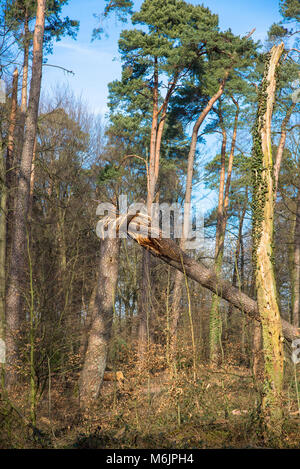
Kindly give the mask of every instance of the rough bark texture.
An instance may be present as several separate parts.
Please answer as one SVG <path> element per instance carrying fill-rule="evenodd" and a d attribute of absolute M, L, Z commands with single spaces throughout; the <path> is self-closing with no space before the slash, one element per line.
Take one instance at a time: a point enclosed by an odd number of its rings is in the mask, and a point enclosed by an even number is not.
<path fill-rule="evenodd" d="M 281 398 L 283 382 L 283 354 L 282 331 L 277 296 L 272 256 L 274 215 L 273 164 L 271 146 L 271 123 L 273 107 L 275 98 L 276 80 L 276 69 L 284 48 L 283 44 L 273 47 L 270 53 L 270 58 L 266 63 L 264 77 L 262 82 L 258 108 L 256 128 L 254 135 L 254 143 L 253 156 L 255 164 L 255 174 L 253 192 L 253 225 L 255 273 L 256 280 L 257 300 L 262 326 L 264 358 L 264 382 L 262 400 L 262 406 L 265 424 L 268 432 L 280 435 L 282 422 L 282 405 Z"/>
<path fill-rule="evenodd" d="M 6 163 L 4 157 L 4 153 L 2 139 L 0 139 L 0 191 L 1 195 L 0 208 L 0 338 L 4 339 L 5 311 L 6 285 L 6 265 L 7 243 L 7 225 L 10 195 L 9 192 L 12 186 L 12 180 L 11 176 L 13 163 L 14 139 L 16 123 L 17 105 L 18 79 L 18 70 L 15 69 L 13 76 L 11 107 L 7 143 L 7 148 Z"/>
<path fill-rule="evenodd" d="M 95 306 L 88 339 L 88 343 L 83 366 L 80 376 L 79 384 L 80 406 L 86 408 L 97 399 L 101 386 L 106 365 L 108 346 L 112 327 L 116 287 L 118 274 L 119 253 L 120 239 L 115 239 L 105 238 L 101 243 L 99 265 L 98 284 L 95 302 Z"/>
<path fill-rule="evenodd" d="M 6 271 L 5 267 L 6 263 L 6 209 L 7 191 L 5 183 L 5 166 L 3 150 L 2 145 L 2 140 L 0 135 L 0 191 L 1 195 L 0 204 L 0 339 L 4 339 L 4 332 L 5 310 L 5 302 L 6 280 Z"/>
<path fill-rule="evenodd" d="M 33 50 L 32 73 L 28 110 L 25 123 L 25 133 L 22 153 L 17 195 L 15 207 L 14 226 L 12 240 L 12 255 L 8 290 L 6 304 L 6 336 L 7 356 L 6 377 L 8 386 L 16 382 L 17 336 L 19 327 L 19 323 L 21 303 L 21 282 L 23 274 L 25 253 L 26 227 L 29 204 L 30 182 L 31 169 L 34 145 L 36 134 L 39 103 L 40 95 L 42 72 L 43 44 L 45 17 L 45 8 L 46 0 L 38 0 L 37 5 L 36 21 L 33 39 Z"/>

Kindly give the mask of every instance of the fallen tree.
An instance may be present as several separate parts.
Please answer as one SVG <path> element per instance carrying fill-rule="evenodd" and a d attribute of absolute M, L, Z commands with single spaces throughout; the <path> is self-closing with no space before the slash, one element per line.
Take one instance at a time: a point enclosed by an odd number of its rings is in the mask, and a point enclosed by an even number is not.
<path fill-rule="evenodd" d="M 110 216 L 106 217 L 102 220 L 103 229 L 114 229 L 115 233 L 126 230 L 129 237 L 134 240 L 153 255 L 159 258 L 168 264 L 184 273 L 188 277 L 194 280 L 202 286 L 208 289 L 231 304 L 252 319 L 261 322 L 257 302 L 225 280 L 216 275 L 214 271 L 205 266 L 203 262 L 193 259 L 189 256 L 171 239 L 163 237 L 163 233 L 158 228 L 154 228 L 150 226 L 151 221 L 148 216 L 140 213 L 130 213 L 114 218 Z M 290 342 L 300 336 L 300 330 L 285 319 L 281 318 L 282 329 L 285 339 Z"/>

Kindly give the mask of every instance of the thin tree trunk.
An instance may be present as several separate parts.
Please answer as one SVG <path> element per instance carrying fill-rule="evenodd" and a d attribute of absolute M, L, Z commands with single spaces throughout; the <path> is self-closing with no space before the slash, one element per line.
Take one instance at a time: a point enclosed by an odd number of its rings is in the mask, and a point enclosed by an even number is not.
<path fill-rule="evenodd" d="M 185 243 L 189 224 L 193 174 L 194 161 L 199 130 L 203 122 L 215 103 L 220 97 L 223 94 L 228 74 L 226 74 L 218 90 L 208 103 L 199 116 L 193 128 L 188 158 L 186 188 L 184 206 L 184 213 L 183 234 L 180 243 L 180 248 L 185 252 Z M 173 297 L 171 309 L 172 313 L 172 319 L 170 329 L 170 334 L 171 348 L 174 349 L 176 342 L 176 334 L 180 313 L 180 305 L 183 279 L 183 276 L 180 270 L 176 270 L 175 275 L 173 293 Z"/>
<path fill-rule="evenodd" d="M 38 0 L 37 5 L 36 20 L 33 41 L 33 51 L 32 74 L 30 89 L 29 105 L 25 123 L 26 128 L 22 153 L 18 189 L 15 208 L 14 225 L 12 240 L 12 253 L 10 275 L 6 306 L 6 335 L 7 357 L 6 377 L 8 387 L 16 382 L 17 336 L 20 325 L 20 317 L 22 280 L 25 256 L 26 227 L 29 204 L 30 182 L 30 178 L 34 144 L 36 134 L 38 113 L 42 74 L 43 44 L 45 17 L 45 8 L 46 0 Z"/>
<path fill-rule="evenodd" d="M 28 76 L 29 57 L 30 39 L 30 34 L 28 22 L 28 15 L 27 10 L 25 14 L 24 29 L 24 48 L 23 71 L 22 83 L 21 102 L 21 113 L 25 116 L 27 108 L 27 98 Z"/>
<path fill-rule="evenodd" d="M 159 86 L 158 65 L 158 61 L 155 56 L 154 71 L 153 100 L 153 107 L 152 124 L 150 140 L 149 171 L 149 175 L 147 197 L 147 210 L 150 217 L 152 214 L 152 206 L 155 196 L 156 185 L 158 180 L 161 143 L 165 122 L 169 101 L 178 81 L 178 74 L 175 74 L 173 81 L 169 88 L 163 103 L 160 109 L 158 109 Z M 144 251 L 142 259 L 142 278 L 140 302 L 139 313 L 138 344 L 138 354 L 141 363 L 146 349 L 148 333 L 147 329 L 150 310 L 151 273 L 150 269 L 151 265 L 151 259 L 148 252 Z M 159 118 L 159 113 L 162 116 Z"/>
<path fill-rule="evenodd" d="M 275 198 L 277 193 L 279 176 L 283 153 L 285 145 L 287 132 L 286 128 L 292 113 L 295 107 L 296 103 L 292 103 L 292 104 L 288 109 L 285 117 L 282 122 L 280 140 L 278 145 L 276 158 L 274 166 L 274 184 Z"/>
<path fill-rule="evenodd" d="M 18 71 L 16 68 L 13 74 L 12 96 L 10 118 L 9 123 L 7 151 L 6 164 L 6 187 L 7 191 L 6 214 L 6 245 L 7 271 L 9 271 L 10 250 L 11 242 L 14 199 L 14 194 L 16 183 L 16 170 L 15 166 L 16 152 L 16 148 L 15 148 L 17 112 L 18 105 L 17 101 L 18 95 Z"/>
<path fill-rule="evenodd" d="M 29 216 L 30 218 L 32 214 L 33 198 L 34 191 L 35 173 L 35 166 L 36 154 L 37 140 L 35 137 L 33 153 L 31 170 L 30 181 L 30 186 L 29 205 Z"/>
<path fill-rule="evenodd" d="M 83 366 L 80 376 L 79 383 L 80 405 L 82 408 L 86 408 L 96 400 L 99 394 L 106 366 L 108 346 L 111 335 L 115 300 L 115 295 L 117 282 L 119 257 L 120 239 L 116 238 L 107 238 L 101 241 L 97 294 L 96 292 L 95 306 L 88 339 L 88 343 Z"/>
<path fill-rule="evenodd" d="M 279 436 L 282 430 L 282 402 L 283 370 L 283 355 L 282 332 L 279 309 L 277 301 L 276 285 L 272 257 L 274 205 L 273 166 L 271 147 L 271 123 L 273 107 L 275 98 L 276 80 L 276 69 L 284 47 L 284 43 L 273 47 L 270 53 L 270 58 L 265 67 L 264 77 L 260 88 L 256 128 L 254 133 L 253 170 L 253 244 L 257 297 L 258 306 L 262 324 L 263 345 L 264 353 L 264 381 L 262 401 L 262 410 L 267 433 Z"/>
<path fill-rule="evenodd" d="M 223 254 L 225 231 L 223 233 L 224 203 L 225 171 L 226 161 L 226 151 L 227 133 L 224 126 L 221 105 L 218 112 L 222 134 L 221 159 L 220 181 L 219 186 L 219 193 L 217 215 L 216 242 L 215 243 L 215 256 L 214 267 L 217 275 L 219 275 L 221 271 L 223 259 Z M 222 323 L 219 308 L 220 299 L 218 295 L 213 295 L 210 316 L 209 348 L 210 361 L 217 364 L 220 358 L 221 345 Z"/>
<path fill-rule="evenodd" d="M 240 255 L 243 245 L 243 228 L 248 202 L 248 189 L 246 186 L 246 191 L 244 205 L 241 214 L 239 218 L 239 226 L 237 242 L 235 250 L 234 259 L 234 264 L 232 280 L 232 285 L 237 286 L 242 289 L 244 288 L 243 275 L 243 266 L 241 265 L 240 274 L 239 271 L 239 263 Z M 232 305 L 229 305 L 228 314 L 228 323 L 230 323 L 230 319 L 232 314 L 232 309 L 233 311 Z"/>
<path fill-rule="evenodd" d="M 18 102 L 17 104 L 18 86 L 18 71 L 16 67 L 13 74 L 12 94 L 11 105 L 11 109 L 9 123 L 7 150 L 6 166 L 7 178 L 6 176 L 8 191 L 12 185 L 11 181 L 12 179 L 12 174 L 14 162 L 15 130 L 16 126 L 17 110 Z"/>
<path fill-rule="evenodd" d="M 296 215 L 294 233 L 294 252 L 293 256 L 292 287 L 292 323 L 297 327 L 299 327 L 299 320 L 300 298 L 300 188 L 298 188 L 296 204 Z"/>
<path fill-rule="evenodd" d="M 150 217 L 154 198 L 156 182 L 156 172 L 158 175 L 158 163 L 156 160 L 156 145 L 158 121 L 158 70 L 157 59 L 155 56 L 154 63 L 154 73 L 153 96 L 153 104 L 152 123 L 150 139 L 149 166 L 147 185 L 147 210 Z M 139 313 L 138 336 L 138 355 L 140 363 L 142 363 L 146 349 L 147 343 L 147 320 L 149 316 L 150 303 L 149 302 L 150 272 L 150 258 L 149 253 L 145 250 L 142 257 L 142 270 L 141 293 L 139 301 Z"/>
<path fill-rule="evenodd" d="M 229 158 L 225 190 L 224 194 L 225 174 L 226 152 L 226 144 L 227 136 L 225 128 L 223 124 L 221 109 L 220 110 L 220 117 L 223 137 L 222 141 L 221 158 L 221 167 L 219 193 L 218 211 L 217 218 L 216 242 L 215 255 L 215 269 L 217 274 L 220 274 L 222 268 L 224 249 L 224 245 L 228 215 L 229 199 L 229 195 L 234 156 L 235 146 L 237 133 L 239 112 L 239 106 L 237 101 L 232 96 L 231 98 L 236 107 L 236 111 L 235 115 L 233 133 Z M 222 323 L 219 310 L 220 298 L 216 295 L 214 295 L 212 301 L 210 320 L 210 359 L 214 362 L 219 362 L 221 345 Z"/>

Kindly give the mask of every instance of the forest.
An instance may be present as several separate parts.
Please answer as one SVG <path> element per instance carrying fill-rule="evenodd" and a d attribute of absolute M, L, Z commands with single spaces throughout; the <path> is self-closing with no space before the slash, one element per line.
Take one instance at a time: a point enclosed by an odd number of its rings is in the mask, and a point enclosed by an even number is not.
<path fill-rule="evenodd" d="M 84 0 L 0 0 L 0 449 L 217 449 L 300 448 L 300 73 L 300 0 L 271 0 L 277 22 L 270 21 L 263 39 L 257 39 L 255 23 L 242 34 L 234 34 L 236 18 L 232 17 L 232 29 L 224 27 L 210 0 L 200 4 L 197 0 L 101 0 L 88 37 L 101 51 L 105 37 L 111 38 L 111 20 L 119 29 L 117 46 L 121 70 L 108 85 L 105 117 L 94 111 L 70 88 L 58 83 L 53 93 L 43 93 L 45 69 L 55 66 L 62 75 L 74 75 L 67 58 L 63 64 L 50 60 L 57 42 L 68 39 L 75 44 L 84 19 L 65 15 L 76 3 L 84 5 Z M 244 16 L 252 7 L 248 1 L 239 2 Z"/>

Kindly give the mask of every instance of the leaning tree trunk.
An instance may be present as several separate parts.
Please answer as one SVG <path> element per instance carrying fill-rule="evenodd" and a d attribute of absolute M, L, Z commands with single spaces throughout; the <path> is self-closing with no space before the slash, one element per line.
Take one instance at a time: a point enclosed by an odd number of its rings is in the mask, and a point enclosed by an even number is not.
<path fill-rule="evenodd" d="M 101 243 L 99 263 L 98 283 L 92 320 L 89 333 L 88 342 L 84 362 L 79 381 L 79 386 L 80 404 L 81 408 L 86 408 L 96 400 L 99 394 L 106 365 L 108 347 L 112 326 L 118 271 L 120 239 L 116 238 L 105 238 Z"/>
<path fill-rule="evenodd" d="M 276 286 L 272 256 L 274 207 L 274 186 L 273 165 L 271 147 L 271 123 L 276 87 L 276 70 L 284 47 L 283 43 L 272 48 L 265 66 L 264 76 L 258 96 L 258 107 L 256 124 L 254 129 L 252 166 L 253 184 L 252 210 L 253 214 L 253 256 L 255 271 L 258 309 L 261 318 L 264 356 L 264 383 L 262 397 L 262 404 L 263 420 L 268 434 L 280 435 L 282 430 L 282 402 L 283 370 L 283 341 L 279 309 L 277 298 Z"/>
<path fill-rule="evenodd" d="M 10 386 L 16 382 L 17 338 L 18 332 L 20 325 L 20 319 L 22 278 L 24 274 L 25 255 L 26 227 L 29 204 L 30 184 L 30 180 L 34 143 L 36 136 L 39 103 L 40 95 L 42 72 L 44 28 L 45 22 L 45 10 L 46 0 L 37 0 L 37 7 L 35 28 L 33 38 L 33 51 L 32 74 L 28 109 L 25 124 L 25 132 L 18 185 L 18 189 L 15 206 L 14 225 L 12 239 L 12 252 L 9 283 L 6 304 L 6 342 L 7 352 L 6 375 L 7 385 Z"/>
<path fill-rule="evenodd" d="M 148 225 L 143 229 L 143 217 L 139 215 L 132 216 L 128 213 L 127 220 L 127 230 L 128 236 L 134 240 L 153 255 L 159 258 L 168 264 L 179 270 L 190 278 L 194 280 L 202 286 L 208 289 L 214 293 L 219 293 L 222 298 L 230 303 L 244 314 L 256 321 L 261 322 L 261 318 L 258 309 L 257 302 L 235 287 L 229 282 L 216 275 L 215 271 L 207 268 L 202 262 L 194 260 L 185 253 L 173 240 L 163 237 L 163 233 L 160 231 L 158 237 L 152 238 L 148 233 Z M 290 342 L 299 337 L 300 330 L 281 317 L 281 323 L 284 337 Z M 123 216 L 120 221 L 120 225 L 126 222 Z M 135 228 L 131 230 L 131 223 L 136 224 Z M 136 230 L 138 225 L 139 231 Z"/>

